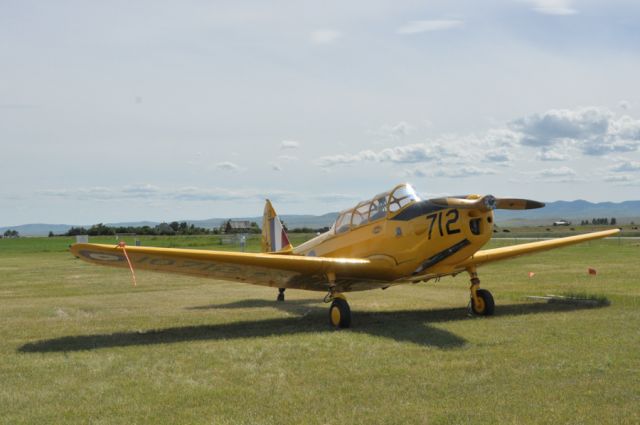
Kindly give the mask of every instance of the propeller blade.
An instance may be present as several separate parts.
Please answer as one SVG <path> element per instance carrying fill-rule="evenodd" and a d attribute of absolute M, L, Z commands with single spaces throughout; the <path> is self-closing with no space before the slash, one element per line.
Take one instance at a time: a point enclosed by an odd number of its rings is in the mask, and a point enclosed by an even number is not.
<path fill-rule="evenodd" d="M 496 209 L 518 210 L 535 209 L 544 207 L 546 205 L 544 203 L 532 200 L 525 199 L 505 198 L 496 198 Z"/>
<path fill-rule="evenodd" d="M 476 199 L 471 199 L 452 197 L 430 199 L 429 202 L 439 205 L 463 209 L 475 209 L 483 211 L 488 211 L 495 208 L 495 198 L 491 195 L 487 195 Z"/>
<path fill-rule="evenodd" d="M 482 211 L 487 211 L 495 209 L 520 210 L 541 208 L 545 206 L 544 203 L 532 200 L 512 198 L 496 198 L 492 195 L 486 195 L 476 199 L 472 199 L 453 197 L 439 198 L 429 199 L 430 202 L 438 205 L 463 209 L 476 209 Z"/>

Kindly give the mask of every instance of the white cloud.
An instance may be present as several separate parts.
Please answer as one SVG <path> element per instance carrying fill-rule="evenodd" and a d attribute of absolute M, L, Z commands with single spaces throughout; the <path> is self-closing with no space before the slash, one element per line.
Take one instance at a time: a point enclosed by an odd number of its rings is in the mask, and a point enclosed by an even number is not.
<path fill-rule="evenodd" d="M 213 168 L 217 170 L 230 171 L 240 171 L 241 169 L 238 165 L 232 162 L 228 161 L 223 161 L 225 162 L 221 162 L 214 164 Z"/>
<path fill-rule="evenodd" d="M 192 186 L 176 187 L 159 187 L 151 186 L 153 190 L 138 192 L 130 186 L 122 187 L 94 187 L 39 190 L 38 194 L 45 197 L 81 201 L 117 201 L 121 200 L 150 202 L 155 201 L 215 202 L 223 202 L 227 201 L 238 202 L 248 202 L 263 201 L 268 198 L 273 201 L 288 202 L 299 202 L 314 201 L 327 202 L 332 201 L 357 200 L 358 196 L 335 193 L 311 193 L 307 192 L 301 193 L 278 190 L 267 191 L 255 189 L 242 189 L 232 190 L 225 188 L 204 188 Z M 144 187 L 149 185 L 140 185 Z"/>
<path fill-rule="evenodd" d="M 397 33 L 402 34 L 412 34 L 446 30 L 460 27 L 465 23 L 461 20 L 451 19 L 445 19 L 441 20 L 424 20 L 410 21 L 397 29 Z"/>
<path fill-rule="evenodd" d="M 623 160 L 609 169 L 614 172 L 636 172 L 640 171 L 640 161 L 635 161 Z"/>
<path fill-rule="evenodd" d="M 512 146 L 520 135 L 510 130 L 502 129 L 495 129 L 480 137 L 471 134 L 466 136 L 452 135 L 445 135 L 436 140 L 423 143 L 396 146 L 382 149 L 378 151 L 370 150 L 365 150 L 352 154 L 347 153 L 321 157 L 314 163 L 325 168 L 341 165 L 363 162 L 372 162 L 402 164 L 429 163 L 444 165 L 470 166 L 483 161 L 490 161 L 507 165 L 514 159 L 508 148 Z"/>
<path fill-rule="evenodd" d="M 409 135 L 415 128 L 405 121 L 402 121 L 394 125 L 385 124 L 375 133 L 381 136 L 386 138 L 395 139 L 405 137 Z"/>
<path fill-rule="evenodd" d="M 544 149 L 536 154 L 536 159 L 542 161 L 563 161 L 569 159 L 569 156 L 565 154 L 555 150 L 549 149 Z"/>
<path fill-rule="evenodd" d="M 283 140 L 280 145 L 280 149 L 282 150 L 289 149 L 295 149 L 299 148 L 300 144 L 298 141 L 288 140 Z"/>
<path fill-rule="evenodd" d="M 572 182 L 581 181 L 576 172 L 576 171 L 569 167 L 563 166 L 563 167 L 543 169 L 537 171 L 524 173 L 532 177 L 534 182 L 537 181 L 555 182 L 560 183 Z"/>
<path fill-rule="evenodd" d="M 296 156 L 288 155 L 281 155 L 277 158 L 283 161 L 293 162 L 299 160 Z"/>
<path fill-rule="evenodd" d="M 579 177 L 576 171 L 569 167 L 564 166 L 562 167 L 542 169 L 534 171 L 524 171 L 520 173 L 523 178 L 516 178 L 509 180 L 515 183 L 523 183 L 534 184 L 543 182 L 548 183 L 564 183 L 586 181 Z"/>
<path fill-rule="evenodd" d="M 474 177 L 482 175 L 492 175 L 497 174 L 496 170 L 489 168 L 473 166 L 465 166 L 461 167 L 446 168 L 440 167 L 418 167 L 411 169 L 405 170 L 405 176 L 410 177 L 426 177 L 435 178 L 439 177 L 446 178 L 459 178 Z"/>
<path fill-rule="evenodd" d="M 562 167 L 545 169 L 539 170 L 531 174 L 534 174 L 541 177 L 566 177 L 575 176 L 576 172 L 572 169 L 568 167 L 564 166 Z"/>
<path fill-rule="evenodd" d="M 500 128 L 498 129 L 492 129 L 488 130 L 486 134 L 481 138 L 481 142 L 486 146 L 505 147 L 512 147 L 520 143 L 522 137 L 520 133 L 504 128 Z"/>
<path fill-rule="evenodd" d="M 505 148 L 498 148 L 500 149 L 495 149 L 487 151 L 484 158 L 489 161 L 498 163 L 509 162 L 513 160 L 513 158 L 509 151 Z"/>
<path fill-rule="evenodd" d="M 333 43 L 342 37 L 342 33 L 336 30 L 332 29 L 320 29 L 312 32 L 310 36 L 311 40 L 314 44 L 328 44 Z"/>
<path fill-rule="evenodd" d="M 354 195 L 339 193 L 329 193 L 325 194 L 319 194 L 314 196 L 314 198 L 322 202 L 330 203 L 341 202 L 356 202 L 361 199 L 362 195 Z"/>
<path fill-rule="evenodd" d="M 541 114 L 535 114 L 515 120 L 509 124 L 512 130 L 521 133 L 521 141 L 523 145 L 548 149 L 559 144 L 573 144 L 586 155 L 598 156 L 613 152 L 629 152 L 638 150 L 640 146 L 640 121 L 625 115 L 617 118 L 607 109 L 595 107 L 589 107 L 572 110 L 564 109 L 550 110 Z"/>
<path fill-rule="evenodd" d="M 337 165 L 368 161 L 375 162 L 410 163 L 426 162 L 437 159 L 437 157 L 432 149 L 423 144 L 414 144 L 412 145 L 400 146 L 383 149 L 377 152 L 370 150 L 361 151 L 355 154 L 341 154 L 330 156 L 325 156 L 318 159 L 316 163 L 322 167 L 331 167 Z"/>
<path fill-rule="evenodd" d="M 625 100 L 620 100 L 618 103 L 618 107 L 621 109 L 626 110 L 630 109 L 631 104 L 630 103 L 629 101 Z"/>
<path fill-rule="evenodd" d="M 158 192 L 159 188 L 156 186 L 148 184 L 139 184 L 135 185 L 128 185 L 123 188 L 123 192 L 128 194 L 141 195 L 145 195 L 154 194 Z"/>
<path fill-rule="evenodd" d="M 544 14 L 555 15 L 572 15 L 577 13 L 577 10 L 571 7 L 572 1 L 570 0 L 526 0 L 533 6 L 533 10 L 540 13 Z"/>
<path fill-rule="evenodd" d="M 640 180 L 638 178 L 634 178 L 633 176 L 625 174 L 615 174 L 613 175 L 608 175 L 604 177 L 604 180 L 608 182 L 619 183 L 631 183 L 640 184 Z"/>
<path fill-rule="evenodd" d="M 108 200 L 117 199 L 140 198 L 145 197 L 130 193 L 125 190 L 115 190 L 111 188 L 100 186 L 96 186 L 94 187 L 72 189 L 48 189 L 40 191 L 39 194 L 43 196 L 68 199 L 87 200 Z"/>

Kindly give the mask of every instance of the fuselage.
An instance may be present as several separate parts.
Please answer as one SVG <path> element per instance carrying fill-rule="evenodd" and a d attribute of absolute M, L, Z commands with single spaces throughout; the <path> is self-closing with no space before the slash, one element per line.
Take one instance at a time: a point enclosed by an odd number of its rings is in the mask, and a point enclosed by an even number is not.
<path fill-rule="evenodd" d="M 456 265 L 471 256 L 490 240 L 493 230 L 493 211 L 484 211 L 472 209 L 460 209 L 437 205 L 429 201 L 415 199 L 393 211 L 389 209 L 375 217 L 369 214 L 373 219 L 361 220 L 354 220 L 357 210 L 366 211 L 367 200 L 352 209 L 343 211 L 330 230 L 294 248 L 293 254 L 310 256 L 352 258 L 365 258 L 374 261 L 387 263 L 391 275 L 384 277 L 390 280 L 410 279 L 416 276 L 425 275 L 435 276 L 451 274 L 456 271 Z M 350 216 L 352 220 L 346 225 L 341 225 L 341 218 Z M 393 200 L 393 191 L 386 196 Z"/>

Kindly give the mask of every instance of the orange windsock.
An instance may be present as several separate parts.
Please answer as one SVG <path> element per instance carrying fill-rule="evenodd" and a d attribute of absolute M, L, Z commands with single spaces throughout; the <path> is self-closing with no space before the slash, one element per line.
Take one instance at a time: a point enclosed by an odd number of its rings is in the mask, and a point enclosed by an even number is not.
<path fill-rule="evenodd" d="M 126 249 L 126 245 L 124 241 L 120 241 L 117 246 L 118 247 L 122 249 L 126 259 L 132 275 L 132 280 L 134 288 L 136 286 L 137 286 L 136 278 L 132 263 L 127 253 Z"/>

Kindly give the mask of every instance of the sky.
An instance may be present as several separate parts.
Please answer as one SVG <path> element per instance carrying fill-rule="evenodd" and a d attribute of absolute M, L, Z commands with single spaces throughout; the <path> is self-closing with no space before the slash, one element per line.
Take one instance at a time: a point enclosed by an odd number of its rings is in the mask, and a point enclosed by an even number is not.
<path fill-rule="evenodd" d="M 341 210 L 403 182 L 411 182 L 422 197 L 475 193 L 528 198 L 544 201 L 584 199 L 592 202 L 640 200 L 640 3 L 636 1 L 523 0 L 483 1 L 144 1 L 0 1 L 0 226 L 34 223 L 88 224 L 144 220 L 163 221 L 261 215 L 265 198 L 270 198 L 279 214 L 320 214 Z"/>

